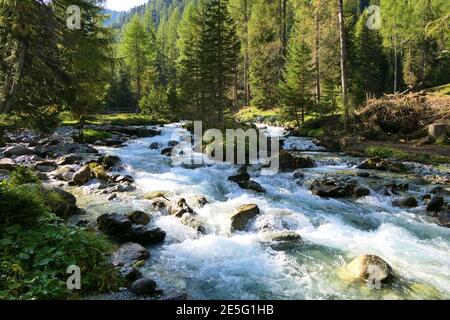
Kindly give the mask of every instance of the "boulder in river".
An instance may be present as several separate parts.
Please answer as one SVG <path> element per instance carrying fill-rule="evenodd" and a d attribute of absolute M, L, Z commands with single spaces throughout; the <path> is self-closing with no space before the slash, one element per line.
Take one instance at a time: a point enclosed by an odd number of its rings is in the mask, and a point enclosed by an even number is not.
<path fill-rule="evenodd" d="M 91 170 L 89 166 L 83 166 L 82 168 L 75 173 L 73 177 L 73 181 L 76 185 L 81 186 L 85 184 L 90 181 L 93 177 Z"/>
<path fill-rule="evenodd" d="M 148 225 L 150 222 L 150 216 L 144 212 L 140 211 L 134 211 L 127 214 L 127 215 L 132 222 L 136 224 L 144 225 Z"/>
<path fill-rule="evenodd" d="M 157 290 L 157 286 L 156 282 L 150 279 L 142 278 L 144 279 L 139 279 L 134 282 L 133 283 L 130 288 L 130 291 L 134 294 L 138 296 L 152 296 L 157 294 L 161 292 Z"/>
<path fill-rule="evenodd" d="M 446 212 L 441 212 L 439 215 L 439 221 L 441 225 L 445 227 L 450 228 L 450 211 L 444 211 Z"/>
<path fill-rule="evenodd" d="M 149 229 L 142 225 L 133 224 L 133 223 L 128 216 L 115 213 L 111 214 L 104 214 L 97 219 L 97 225 L 99 230 L 107 234 L 121 242 L 131 242 L 138 243 L 142 245 L 151 245 L 163 242 L 166 236 L 165 232 L 158 228 L 154 229 Z"/>
<path fill-rule="evenodd" d="M 172 156 L 173 148 L 174 147 L 167 147 L 169 148 L 165 148 L 161 151 L 161 155 L 168 156 L 168 157 Z"/>
<path fill-rule="evenodd" d="M 168 200 L 166 196 L 163 192 L 155 191 L 156 192 L 151 192 L 147 193 L 144 197 L 144 199 L 149 200 L 153 200 L 158 198 L 162 198 Z"/>
<path fill-rule="evenodd" d="M 144 226 L 140 225 L 133 225 L 124 233 L 119 234 L 116 236 L 120 241 L 129 242 L 135 242 L 145 246 L 150 245 L 158 244 L 163 243 L 166 237 L 166 233 L 162 230 L 160 228 L 150 229 Z"/>
<path fill-rule="evenodd" d="M 265 189 L 257 182 L 251 179 L 251 178 L 247 171 L 247 166 L 242 166 L 238 171 L 236 175 L 232 176 L 229 177 L 228 180 L 234 182 L 239 185 L 242 189 L 252 190 L 258 192 L 265 192 Z"/>
<path fill-rule="evenodd" d="M 371 170 L 388 171 L 396 173 L 402 173 L 408 170 L 406 168 L 403 164 L 389 161 L 381 159 L 381 158 L 376 157 L 374 158 L 368 159 L 361 163 L 357 168 L 360 169 L 367 170 Z"/>
<path fill-rule="evenodd" d="M 19 145 L 15 145 L 7 148 L 4 150 L 4 154 L 6 157 L 21 156 L 28 155 L 32 155 L 36 153 L 32 150 L 23 146 Z"/>
<path fill-rule="evenodd" d="M 367 188 L 359 185 L 354 181 L 350 179 L 339 179 L 335 177 L 326 177 L 321 180 L 314 180 L 310 187 L 312 194 L 320 197 L 329 198 L 343 198 L 348 197 L 359 198 L 370 195 L 370 190 Z"/>
<path fill-rule="evenodd" d="M 260 214 L 260 211 L 258 206 L 254 204 L 247 204 L 237 208 L 231 217 L 231 225 L 232 231 L 241 231 L 245 230 L 246 227 L 249 222 L 259 214 Z"/>
<path fill-rule="evenodd" d="M 78 155 L 74 154 L 68 154 L 70 155 L 66 155 L 59 158 L 58 159 L 56 163 L 61 166 L 66 165 L 71 165 L 80 162 L 82 159 L 82 157 Z"/>
<path fill-rule="evenodd" d="M 431 212 L 435 212 L 440 211 L 443 209 L 445 203 L 444 202 L 444 198 L 439 196 L 434 196 L 429 202 L 427 205 L 427 211 Z"/>
<path fill-rule="evenodd" d="M 2 158 L 4 159 L 0 159 L 0 169 L 5 170 L 11 171 L 15 169 L 17 166 L 16 162 L 13 160 L 9 158 Z"/>
<path fill-rule="evenodd" d="M 352 280 L 368 280 L 378 281 L 381 283 L 389 281 L 394 275 L 392 268 L 388 263 L 381 258 L 375 255 L 362 255 L 357 257 L 345 266 L 345 269 L 348 273 L 349 278 Z"/>
<path fill-rule="evenodd" d="M 403 198 L 396 199 L 392 202 L 393 206 L 394 206 L 402 208 L 414 208 L 418 206 L 418 203 L 416 198 L 414 197 L 405 197 Z"/>
<path fill-rule="evenodd" d="M 163 147 L 160 143 L 156 142 L 154 142 L 149 146 L 150 150 L 158 150 L 162 148 Z"/>
<path fill-rule="evenodd" d="M 126 243 L 121 245 L 119 249 L 112 255 L 112 262 L 114 266 L 125 267 L 129 267 L 133 266 L 136 262 L 148 259 L 150 255 L 147 249 L 141 245 L 136 243 Z"/>
<path fill-rule="evenodd" d="M 36 171 L 40 172 L 44 172 L 46 173 L 54 171 L 58 168 L 58 166 L 55 162 L 51 161 L 40 161 L 36 163 L 35 164 L 34 166 Z"/>
<path fill-rule="evenodd" d="M 199 233 L 201 234 L 205 234 L 206 232 L 206 230 L 203 224 L 198 218 L 195 214 L 190 213 L 186 213 L 181 217 L 180 221 L 185 225 L 193 229 Z"/>
<path fill-rule="evenodd" d="M 293 155 L 292 153 L 282 150 L 281 150 L 279 154 L 279 166 L 280 170 L 284 171 L 288 171 L 293 170 L 304 168 L 310 168 L 314 167 L 314 161 L 310 158 L 309 157 L 305 158 Z"/>
<path fill-rule="evenodd" d="M 127 216 L 115 213 L 110 214 L 104 214 L 100 216 L 97 220 L 97 225 L 99 230 L 113 236 L 126 232 L 131 228 L 132 222 Z"/>
<path fill-rule="evenodd" d="M 202 208 L 208 204 L 210 202 L 205 198 L 207 197 L 201 196 L 195 196 L 193 199 L 193 200 L 195 204 L 196 205 L 200 208 Z"/>
<path fill-rule="evenodd" d="M 118 165 L 120 162 L 121 161 L 119 157 L 118 156 L 106 155 L 107 156 L 103 156 L 98 159 L 98 163 L 105 167 L 106 170 Z"/>
<path fill-rule="evenodd" d="M 297 233 L 293 231 L 280 231 L 276 232 L 273 232 L 266 236 L 267 240 L 277 242 L 298 242 L 302 240 L 301 236 Z"/>

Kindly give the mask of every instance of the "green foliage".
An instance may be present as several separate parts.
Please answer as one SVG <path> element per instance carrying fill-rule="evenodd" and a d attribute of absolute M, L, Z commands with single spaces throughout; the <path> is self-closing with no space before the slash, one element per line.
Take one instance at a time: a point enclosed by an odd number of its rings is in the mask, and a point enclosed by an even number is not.
<path fill-rule="evenodd" d="M 432 164 L 436 165 L 441 164 L 445 164 L 450 162 L 450 157 L 436 155 L 425 153 L 412 153 L 401 150 L 396 148 L 380 146 L 371 146 L 366 148 L 365 153 L 367 156 L 372 157 L 387 158 L 395 160 L 404 161 L 418 162 L 428 164 Z"/>
<path fill-rule="evenodd" d="M 275 13 L 278 11 L 277 5 L 278 1 L 255 0 L 252 9 L 252 14 L 249 23 L 249 40 L 250 62 L 250 80 L 252 95 L 252 105 L 263 108 L 271 108 L 277 106 L 278 98 L 277 85 L 282 76 L 283 54 L 283 47 L 282 42 L 279 36 L 279 26 L 276 22 L 277 17 Z"/>
<path fill-rule="evenodd" d="M 7 181 L 3 181 L 0 185 L 0 206 L 2 209 L 0 212 L 0 229 L 16 224 L 21 226 L 24 228 L 31 228 L 36 226 L 38 219 L 49 214 L 50 210 L 45 205 L 44 201 L 39 194 L 38 187 L 35 186 L 16 184 L 18 180 L 14 179 L 12 184 Z"/>
<path fill-rule="evenodd" d="M 60 197 L 55 192 L 47 192 L 38 184 L 30 184 L 34 179 L 29 172 L 19 169 L 12 176 L 9 180 L 0 183 L 0 247 L 0 300 L 15 299 L 57 299 L 78 298 L 84 295 L 98 293 L 117 288 L 121 283 L 118 273 L 109 262 L 109 256 L 114 248 L 105 238 L 85 229 L 67 226 L 60 220 L 53 215 L 47 205 L 48 201 L 59 201 Z M 71 265 L 80 266 L 82 291 L 68 291 L 66 284 L 67 275 L 66 270 Z"/>
<path fill-rule="evenodd" d="M 46 220 L 31 230 L 23 230 L 18 224 L 5 228 L 2 232 L 2 238 L 0 242 L 0 255 L 2 259 L 0 266 L 0 299 L 17 299 L 21 300 L 44 299 L 58 299 L 77 298 L 84 295 L 102 292 L 116 288 L 120 283 L 117 272 L 108 262 L 108 256 L 112 251 L 113 247 L 107 240 L 91 231 L 63 225 L 55 220 Z M 81 291 L 71 291 L 67 289 L 66 282 L 67 276 L 66 269 L 73 264 L 81 268 L 81 281 L 82 287 Z"/>
<path fill-rule="evenodd" d="M 16 168 L 13 172 L 11 172 L 10 176 L 8 179 L 8 183 L 14 186 L 18 186 L 26 184 L 39 184 L 40 180 L 35 173 L 31 170 L 25 167 L 20 166 Z"/>
<path fill-rule="evenodd" d="M 74 137 L 74 141 L 81 143 L 89 143 L 93 144 L 97 141 L 107 139 L 112 137 L 112 133 L 105 131 L 100 131 L 92 129 L 83 129 L 78 135 Z"/>
<path fill-rule="evenodd" d="M 313 103 L 311 99 L 310 91 L 312 87 L 312 73 L 313 71 L 311 63 L 311 50 L 303 40 L 305 36 L 301 31 L 301 22 L 297 22 L 300 25 L 296 25 L 295 35 L 290 39 L 288 50 L 288 56 L 283 79 L 279 87 L 281 100 L 283 107 L 282 109 L 283 113 L 288 120 L 295 120 L 297 125 L 300 126 L 300 122 L 304 123 L 306 113 Z"/>

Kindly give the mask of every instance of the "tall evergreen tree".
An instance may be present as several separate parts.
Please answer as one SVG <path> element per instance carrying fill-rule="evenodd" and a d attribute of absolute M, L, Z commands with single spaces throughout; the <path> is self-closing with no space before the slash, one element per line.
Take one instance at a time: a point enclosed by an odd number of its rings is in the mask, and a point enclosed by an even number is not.
<path fill-rule="evenodd" d="M 279 28 L 277 28 L 277 0 L 255 0 L 252 10 L 252 14 L 249 23 L 249 35 L 250 65 L 250 81 L 252 93 L 252 104 L 259 107 L 274 107 L 277 103 L 277 86 L 281 78 L 283 63 L 283 44 L 279 36 Z"/>
<path fill-rule="evenodd" d="M 296 121 L 297 126 L 305 122 L 305 114 L 309 106 L 313 105 L 311 98 L 311 89 L 313 86 L 313 71 L 311 50 L 304 40 L 304 36 L 300 31 L 300 26 L 298 26 L 296 31 L 289 41 L 287 61 L 283 80 L 280 85 L 280 96 L 282 103 L 284 112 L 288 119 Z M 303 22 L 299 21 L 299 25 Z"/>
<path fill-rule="evenodd" d="M 384 53 L 381 35 L 378 30 L 370 30 L 366 25 L 369 16 L 366 10 L 358 19 L 353 36 L 353 45 L 352 68 L 353 74 L 351 84 L 353 96 L 356 104 L 363 102 L 367 97 L 380 96 L 383 91 L 387 74 L 387 61 Z"/>

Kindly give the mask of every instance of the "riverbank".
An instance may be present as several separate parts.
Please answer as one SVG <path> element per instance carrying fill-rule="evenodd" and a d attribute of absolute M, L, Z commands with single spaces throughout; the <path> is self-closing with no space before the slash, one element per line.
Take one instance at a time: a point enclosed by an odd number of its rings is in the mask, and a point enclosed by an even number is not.
<path fill-rule="evenodd" d="M 37 166 L 48 179 L 47 184 L 60 186 L 77 197 L 77 205 L 87 213 L 69 216 L 68 225 L 81 225 L 90 230 L 104 230 L 121 249 L 114 257 L 119 271 L 132 279 L 122 290 L 99 297 L 111 299 L 135 299 L 145 297 L 163 299 L 323 299 L 444 298 L 450 295 L 448 272 L 449 229 L 445 227 L 446 207 L 442 206 L 438 211 L 426 210 L 430 203 L 448 202 L 448 186 L 420 178 L 436 175 L 438 171 L 427 171 L 419 165 L 403 172 L 392 172 L 379 168 L 360 167 L 366 159 L 320 150 L 311 139 L 291 137 L 288 146 L 300 146 L 301 151 L 290 151 L 295 155 L 312 159 L 313 165 L 294 171 L 293 167 L 272 176 L 263 176 L 257 166 L 248 168 L 248 177 L 262 187 L 259 191 L 244 189 L 246 176 L 237 166 L 222 164 L 193 167 L 172 164 L 165 150 L 176 147 L 176 141 L 189 133 L 174 125 L 147 128 L 153 134 L 144 138 L 116 131 L 93 147 L 101 153 L 94 153 L 91 146 L 68 143 L 79 159 L 51 152 L 67 150 L 62 141 L 47 141 L 43 151 L 48 151 L 48 158 L 56 157 L 57 167 Z M 360 255 L 377 255 L 393 270 L 391 282 L 383 282 L 381 291 L 367 288 L 364 277 L 349 275 L 346 266 Z M 31 155 L 12 157 L 15 163 L 36 167 L 38 160 Z M 77 132 L 75 128 L 63 128 L 57 133 L 63 141 Z M 42 146 L 31 147 L 33 139 L 22 137 L 15 141 L 34 151 Z M 407 207 L 402 199 L 415 197 L 416 205 Z M 100 225 L 117 223 L 125 227 L 111 230 Z M 90 169 L 85 181 L 79 179 L 85 165 Z M 278 128 L 266 127 L 267 133 L 282 134 Z M 159 241 L 147 242 L 158 228 Z M 142 243 L 130 247 L 122 242 L 130 240 Z M 132 260 L 123 260 L 124 253 L 131 253 Z M 105 168 L 105 155 L 109 155 L 109 168 Z M 139 230 L 140 236 L 130 234 L 130 230 Z M 255 209 L 244 211 L 242 206 L 250 206 Z M 99 164 L 105 171 L 100 171 L 93 163 Z M 135 224 L 142 219 L 149 224 Z M 361 258 L 353 264 L 364 262 L 366 258 Z M 110 144 L 112 138 L 122 140 Z M 132 289 L 137 277 L 141 279 Z"/>

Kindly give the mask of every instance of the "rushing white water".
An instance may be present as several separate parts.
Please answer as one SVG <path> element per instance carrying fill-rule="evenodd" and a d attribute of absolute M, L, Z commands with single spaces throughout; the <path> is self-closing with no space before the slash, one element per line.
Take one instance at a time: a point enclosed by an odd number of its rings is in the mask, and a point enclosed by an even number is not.
<path fill-rule="evenodd" d="M 436 292 L 438 298 L 450 298 L 450 230 L 437 225 L 418 212 L 391 207 L 391 199 L 374 192 L 369 196 L 357 201 L 349 200 L 324 199 L 314 196 L 303 186 L 299 186 L 289 173 L 280 173 L 273 176 L 259 176 L 257 171 L 251 171 L 252 178 L 263 185 L 267 192 L 259 194 L 244 190 L 226 179 L 236 172 L 237 167 L 227 164 L 218 164 L 193 170 L 172 165 L 170 158 L 161 155 L 159 150 L 150 150 L 149 145 L 156 141 L 165 146 L 173 137 L 176 125 L 163 127 L 161 136 L 130 141 L 126 147 L 118 149 L 104 148 L 102 152 L 118 155 L 126 167 L 124 171 L 136 179 L 137 192 L 127 195 L 121 195 L 111 203 L 99 198 L 86 198 L 84 206 L 98 214 L 115 211 L 145 210 L 154 214 L 153 224 L 168 232 L 165 244 L 150 249 L 151 258 L 143 269 L 143 273 L 155 280 L 167 294 L 184 292 L 194 299 L 379 299 L 430 298 L 429 292 Z M 379 290 L 369 289 L 365 283 L 347 283 L 338 277 L 337 269 L 360 254 L 376 254 L 389 262 L 398 275 L 396 283 Z M 211 203 L 196 211 L 208 231 L 202 236 L 185 226 L 176 218 L 155 212 L 142 195 L 149 191 L 162 192 L 173 198 L 185 197 L 188 201 L 197 195 L 204 195 Z M 257 204 L 262 212 L 245 232 L 230 233 L 230 215 L 237 206 L 251 203 Z M 264 241 L 266 233 L 275 230 L 291 230 L 300 234 L 304 242 L 283 247 L 276 247 Z M 346 159 L 304 171 L 307 179 L 331 172 L 354 171 L 354 166 L 346 164 Z M 416 283 L 427 289 L 425 293 L 411 290 Z M 279 129 L 270 128 L 271 132 L 280 135 Z"/>

